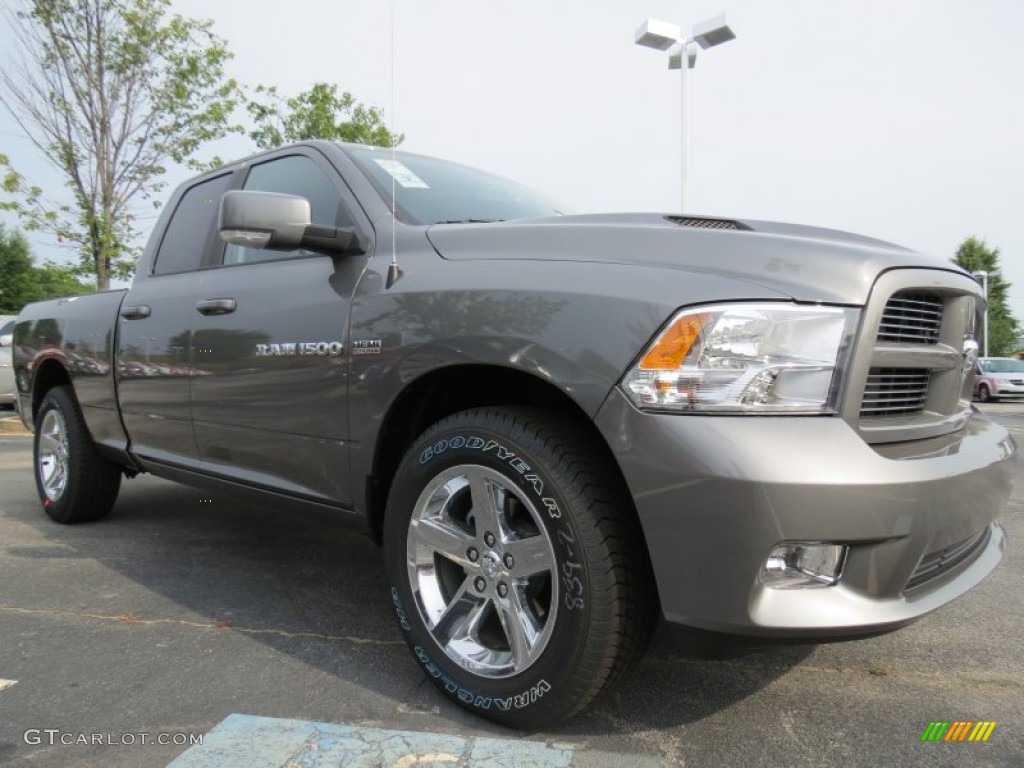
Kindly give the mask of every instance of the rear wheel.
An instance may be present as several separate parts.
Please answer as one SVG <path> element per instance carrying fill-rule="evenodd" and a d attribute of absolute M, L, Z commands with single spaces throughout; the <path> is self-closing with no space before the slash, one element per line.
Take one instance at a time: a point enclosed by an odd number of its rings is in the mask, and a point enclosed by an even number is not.
<path fill-rule="evenodd" d="M 56 522 L 70 524 L 96 520 L 108 515 L 118 494 L 122 474 L 119 467 L 103 458 L 98 452 L 87 429 L 79 407 L 69 387 L 62 386 L 51 389 L 44 398 L 37 415 L 34 443 L 37 491 L 47 514 Z"/>
<path fill-rule="evenodd" d="M 526 729 L 546 725 L 577 712 L 638 659 L 650 634 L 655 607 L 646 556 L 630 500 L 609 461 L 588 447 L 590 435 L 553 415 L 529 409 L 481 409 L 459 413 L 435 425 L 416 441 L 402 463 L 392 486 L 385 521 L 385 550 L 396 616 L 415 657 L 433 682 L 459 705 L 498 722 Z"/>

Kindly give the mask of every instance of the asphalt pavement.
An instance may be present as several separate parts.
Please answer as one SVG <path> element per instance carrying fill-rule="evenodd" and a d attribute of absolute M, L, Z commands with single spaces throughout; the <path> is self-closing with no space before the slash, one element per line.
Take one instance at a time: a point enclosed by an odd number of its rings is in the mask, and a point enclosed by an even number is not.
<path fill-rule="evenodd" d="M 70 528 L 48 522 L 35 497 L 29 437 L 0 434 L 0 766 L 36 766 L 297 765 L 430 765 L 459 764 L 522 765 L 864 766 L 1018 766 L 1024 763 L 1024 638 L 1020 592 L 1024 569 L 1024 465 L 1003 521 L 1010 540 L 1001 566 L 975 591 L 909 627 L 880 637 L 827 645 L 790 646 L 711 659 L 661 634 L 631 678 L 566 724 L 528 735 L 494 726 L 451 705 L 438 694 L 411 659 L 388 608 L 380 549 L 326 516 L 284 514 L 144 476 L 126 483 L 110 519 Z M 920 741 L 930 721 L 994 721 L 996 725 L 985 743 Z M 994 404 L 984 409 L 1024 439 L 1024 405 Z M 272 757 L 283 733 L 305 745 L 285 761 Z M 227 755 L 242 744 L 269 757 L 232 763 Z M 356 759 L 347 745 L 393 750 Z M 204 753 L 192 742 L 205 737 Z"/>

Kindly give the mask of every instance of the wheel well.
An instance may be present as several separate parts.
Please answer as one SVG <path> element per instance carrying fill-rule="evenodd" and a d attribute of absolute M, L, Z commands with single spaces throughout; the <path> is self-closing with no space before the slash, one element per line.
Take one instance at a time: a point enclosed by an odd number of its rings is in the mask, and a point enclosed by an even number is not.
<path fill-rule="evenodd" d="M 371 531 L 376 541 L 381 542 L 386 504 L 392 481 L 402 458 L 415 439 L 434 423 L 456 412 L 476 407 L 526 405 L 550 409 L 576 422 L 594 436 L 590 444 L 607 453 L 612 466 L 617 466 L 602 436 L 586 413 L 570 397 L 553 385 L 532 375 L 513 369 L 490 366 L 461 365 L 442 368 L 422 377 L 406 388 L 394 402 L 383 423 L 374 457 L 373 472 L 368 484 L 367 507 Z"/>
<path fill-rule="evenodd" d="M 56 360 L 51 359 L 43 362 L 35 376 L 32 400 L 32 419 L 34 423 L 40 405 L 48 391 L 57 386 L 68 385 L 72 382 L 66 369 Z"/>

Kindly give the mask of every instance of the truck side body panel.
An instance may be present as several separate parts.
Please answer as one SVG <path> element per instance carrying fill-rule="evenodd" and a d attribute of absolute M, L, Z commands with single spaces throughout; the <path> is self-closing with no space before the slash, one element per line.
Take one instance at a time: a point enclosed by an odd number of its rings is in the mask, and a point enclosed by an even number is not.
<path fill-rule="evenodd" d="M 15 330 L 14 364 L 18 391 L 18 409 L 22 419 L 30 429 L 34 428 L 34 412 L 42 396 L 32 385 L 53 366 L 59 367 L 71 381 L 91 434 L 98 445 L 115 452 L 123 453 L 127 449 L 128 437 L 122 423 L 116 389 L 116 370 L 117 316 L 127 291 L 122 290 L 31 304 L 23 310 Z"/>

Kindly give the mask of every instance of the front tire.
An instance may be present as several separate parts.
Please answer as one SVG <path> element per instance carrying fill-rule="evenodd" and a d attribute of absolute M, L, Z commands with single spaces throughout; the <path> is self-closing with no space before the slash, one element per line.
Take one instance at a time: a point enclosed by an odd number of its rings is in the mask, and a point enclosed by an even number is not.
<path fill-rule="evenodd" d="M 415 658 L 436 686 L 460 706 L 495 721 L 522 729 L 547 726 L 578 711 L 638 660 L 653 626 L 655 603 L 647 557 L 630 499 L 612 462 L 590 446 L 594 438 L 575 425 L 543 411 L 511 408 L 467 410 L 441 421 L 416 440 L 399 467 L 388 501 L 384 531 L 385 554 L 396 617 Z"/>
<path fill-rule="evenodd" d="M 58 523 L 71 524 L 99 520 L 110 512 L 118 494 L 122 473 L 119 467 L 103 458 L 96 449 L 70 387 L 60 386 L 50 390 L 43 399 L 37 415 L 34 442 L 35 475 L 38 494 L 48 516 Z"/>
<path fill-rule="evenodd" d="M 995 400 L 990 391 L 988 385 L 982 383 L 979 387 L 979 400 L 984 403 L 991 402 Z"/>

